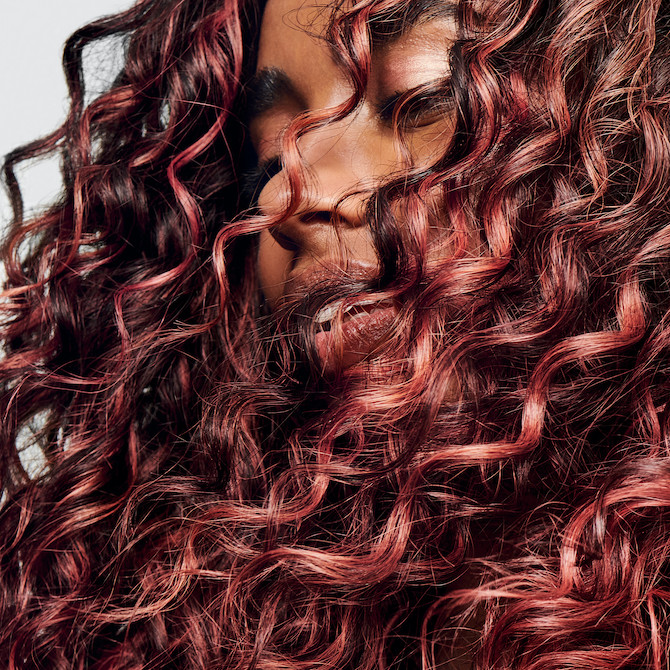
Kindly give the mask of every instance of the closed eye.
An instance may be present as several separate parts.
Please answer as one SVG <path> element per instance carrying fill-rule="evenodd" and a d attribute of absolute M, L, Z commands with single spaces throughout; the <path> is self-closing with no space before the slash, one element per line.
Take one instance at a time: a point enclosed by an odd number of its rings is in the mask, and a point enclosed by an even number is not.
<path fill-rule="evenodd" d="M 260 194 L 270 180 L 281 171 L 282 167 L 281 159 L 278 157 L 274 157 L 261 162 L 253 168 L 245 172 L 242 177 L 242 182 L 241 195 L 244 201 L 249 207 L 253 207 L 257 206 Z"/>
<path fill-rule="evenodd" d="M 425 85 L 404 91 L 398 91 L 380 101 L 376 106 L 378 116 L 383 123 L 390 125 L 396 123 L 406 129 L 418 128 L 426 126 L 441 120 L 453 107 L 453 100 L 449 90 L 450 84 L 448 80 L 444 80 L 438 85 Z"/>

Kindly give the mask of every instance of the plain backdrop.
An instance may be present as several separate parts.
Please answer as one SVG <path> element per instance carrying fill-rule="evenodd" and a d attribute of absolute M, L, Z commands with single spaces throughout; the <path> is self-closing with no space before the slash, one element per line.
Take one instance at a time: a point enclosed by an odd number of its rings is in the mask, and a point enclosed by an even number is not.
<path fill-rule="evenodd" d="M 64 119 L 67 107 L 67 90 L 61 64 L 63 47 L 66 39 L 78 28 L 94 19 L 126 9 L 133 4 L 132 0 L 0 0 L 0 89 L 2 96 L 0 107 L 0 155 L 4 155 L 15 147 L 44 135 L 55 129 Z M 34 210 L 48 204 L 58 194 L 60 181 L 57 161 L 50 161 L 21 169 L 19 177 L 28 210 Z M 85 65 L 94 86 L 102 87 L 114 74 L 119 64 L 119 50 L 112 44 L 102 44 L 85 54 Z M 0 224 L 6 224 L 9 218 L 9 206 L 3 187 L 0 197 Z"/>

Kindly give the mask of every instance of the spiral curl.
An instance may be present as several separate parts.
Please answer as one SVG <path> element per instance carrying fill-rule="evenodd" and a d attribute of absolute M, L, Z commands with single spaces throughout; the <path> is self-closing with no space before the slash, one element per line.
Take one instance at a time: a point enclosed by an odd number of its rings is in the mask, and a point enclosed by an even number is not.
<path fill-rule="evenodd" d="M 277 222 L 248 209 L 240 176 L 245 154 L 244 87 L 252 72 L 262 4 L 253 0 L 141 0 L 132 9 L 81 28 L 67 42 L 64 59 L 71 101 L 68 119 L 54 134 L 10 153 L 4 167 L 15 216 L 2 248 L 7 278 L 2 304 L 0 467 L 4 494 L 0 515 L 0 663 L 6 668 L 224 668 L 232 670 L 438 668 L 468 657 L 479 670 L 663 669 L 667 662 L 670 604 L 670 381 L 670 6 L 663 0 L 462 0 L 458 5 L 459 39 L 450 52 L 450 87 L 457 130 L 431 169 L 409 170 L 379 186 L 369 199 L 368 216 L 381 266 L 374 286 L 342 277 L 279 315 L 270 315 L 259 293 L 255 263 L 256 233 Z M 283 161 L 294 193 L 288 212 L 301 200 L 300 136 L 354 110 L 364 94 L 376 32 L 404 25 L 423 1 L 363 0 L 335 4 L 327 39 L 352 84 L 352 96 L 340 108 L 297 118 L 283 136 Z M 323 375 L 316 364 L 310 315 L 341 292 L 352 299 L 372 290 L 403 305 L 395 331 L 373 364 Z M 25 219 L 14 167 L 26 159 L 57 152 L 62 157 L 65 188 L 59 202 L 33 219 Z M 125 65 L 109 90 L 86 105 L 81 55 L 88 44 L 121 35 L 126 49 Z M 436 216 L 425 200 L 440 191 L 440 222 L 449 232 L 451 253 L 436 261 L 427 259 L 428 229 Z M 40 449 L 45 467 L 31 478 L 21 459 L 26 449 Z"/>

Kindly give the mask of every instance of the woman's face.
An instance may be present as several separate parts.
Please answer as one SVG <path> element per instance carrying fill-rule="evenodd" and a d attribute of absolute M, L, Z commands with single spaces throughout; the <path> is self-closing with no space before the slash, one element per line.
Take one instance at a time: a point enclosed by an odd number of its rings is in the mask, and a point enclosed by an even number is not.
<path fill-rule="evenodd" d="M 305 169 L 301 200 L 295 213 L 277 226 L 261 233 L 258 257 L 258 270 L 262 291 L 273 309 L 289 298 L 304 296 L 315 278 L 323 279 L 330 272 L 343 271 L 357 278 L 372 278 L 377 274 L 378 262 L 365 214 L 365 205 L 370 193 L 386 179 L 410 166 L 428 166 L 443 153 L 454 129 L 451 115 L 435 108 L 413 114 L 403 128 L 404 150 L 392 123 L 393 102 L 402 94 L 422 85 L 436 83 L 448 76 L 448 51 L 455 38 L 455 24 L 446 4 L 438 3 L 445 9 L 435 18 L 421 18 L 373 49 L 369 80 L 363 101 L 349 116 L 304 134 L 297 143 Z M 350 98 L 354 89 L 335 59 L 328 43 L 323 39 L 332 11 L 332 3 L 327 0 L 269 0 L 263 15 L 256 73 L 250 86 L 257 93 L 250 98 L 260 100 L 248 113 L 251 137 L 261 165 L 280 156 L 282 132 L 298 114 L 335 107 Z M 273 216 L 285 210 L 290 190 L 286 173 L 282 169 L 269 180 L 258 195 L 260 212 Z M 373 333 L 386 306 L 369 305 L 356 311 L 359 349 L 366 340 L 374 340 Z"/>

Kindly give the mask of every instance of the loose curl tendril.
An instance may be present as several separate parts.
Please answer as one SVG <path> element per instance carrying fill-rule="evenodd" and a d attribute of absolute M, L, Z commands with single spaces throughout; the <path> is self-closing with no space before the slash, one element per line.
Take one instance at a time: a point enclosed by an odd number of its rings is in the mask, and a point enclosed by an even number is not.
<path fill-rule="evenodd" d="M 71 109 L 61 129 L 8 155 L 4 171 L 15 214 L 1 253 L 7 272 L 2 311 L 0 463 L 4 493 L 0 515 L 0 665 L 9 668 L 225 668 L 231 670 L 437 668 L 467 657 L 479 670 L 662 669 L 669 645 L 670 374 L 670 5 L 659 0 L 463 0 L 457 4 L 459 38 L 449 55 L 456 131 L 431 169 L 407 172 L 383 184 L 370 196 L 368 214 L 382 272 L 374 286 L 341 277 L 292 308 L 280 330 L 259 294 L 255 263 L 257 232 L 273 223 L 246 208 L 241 180 L 245 154 L 244 87 L 252 74 L 262 3 L 251 0 L 142 0 L 127 12 L 92 23 L 73 34 L 64 50 Z M 286 132 L 284 166 L 299 200 L 301 134 L 353 110 L 363 94 L 376 31 L 403 24 L 423 1 L 367 0 L 334 4 L 328 39 L 352 85 L 352 99 L 323 118 L 302 117 Z M 313 364 L 314 323 L 297 315 L 321 309 L 337 291 L 353 299 L 369 291 L 402 304 L 396 330 L 371 364 L 323 376 Z M 61 154 L 65 184 L 61 199 L 47 211 L 26 220 L 14 167 L 49 152 Z M 87 46 L 112 36 L 123 38 L 126 63 L 109 89 L 86 105 L 81 55 Z M 426 227 L 438 223 L 449 231 L 451 253 L 428 263 Z M 25 454 L 42 453 L 42 470 L 28 475 Z M 440 192 L 440 212 L 428 211 L 425 194 Z"/>

